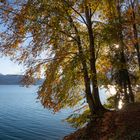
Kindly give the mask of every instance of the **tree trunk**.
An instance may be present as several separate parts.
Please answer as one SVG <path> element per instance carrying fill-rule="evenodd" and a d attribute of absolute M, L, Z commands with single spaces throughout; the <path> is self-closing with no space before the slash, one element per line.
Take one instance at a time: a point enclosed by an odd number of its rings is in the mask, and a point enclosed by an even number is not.
<path fill-rule="evenodd" d="M 115 109 L 115 110 L 119 110 L 119 107 L 120 95 L 119 91 L 118 91 L 115 96 L 114 99 L 114 103 L 115 107 L 114 105 Z"/>
<path fill-rule="evenodd" d="M 136 24 L 133 24 L 133 26 L 134 38 L 136 42 L 134 44 L 135 49 L 136 49 L 138 61 L 139 71 L 140 69 L 140 48 L 138 40 L 138 35 L 137 31 Z"/>
<path fill-rule="evenodd" d="M 130 102 L 133 103 L 135 102 L 134 94 L 132 90 L 131 81 L 128 73 L 128 86 L 130 99 Z"/>
<path fill-rule="evenodd" d="M 129 97 L 127 91 L 127 86 L 126 82 L 123 83 L 124 91 L 124 102 L 125 104 L 129 104 Z"/>
<path fill-rule="evenodd" d="M 125 47 L 123 40 L 123 36 L 122 32 L 123 28 L 122 28 L 121 13 L 119 0 L 117 2 L 118 18 L 119 22 L 118 27 L 118 36 L 120 48 L 120 52 L 121 58 L 120 57 L 121 69 L 123 70 L 125 77 L 125 79 L 122 79 L 124 83 L 124 89 L 125 95 L 126 97 L 125 96 L 126 100 L 130 101 L 129 100 L 130 99 L 131 101 L 134 102 L 134 95 L 132 91 L 130 78 L 127 66 L 127 64 L 124 51 L 124 45 Z M 128 84 L 129 94 L 131 96 L 127 97 L 127 86 Z M 129 99 L 126 99 L 128 98 L 129 98 Z"/>
<path fill-rule="evenodd" d="M 92 83 L 93 93 L 92 93 L 94 101 L 95 101 L 96 109 L 99 110 L 104 110 L 104 108 L 101 103 L 99 95 L 99 91 L 98 86 L 97 77 L 96 64 L 95 53 L 94 38 L 92 28 L 91 16 L 90 11 L 86 5 L 85 9 L 85 13 L 87 24 L 89 38 L 89 42 L 90 46 L 89 44 L 90 59 L 90 63 L 91 75 L 91 79 Z"/>
<path fill-rule="evenodd" d="M 92 96 L 90 83 L 90 79 L 88 73 L 88 69 L 85 56 L 84 57 L 84 53 L 82 47 L 80 36 L 79 36 L 77 27 L 75 26 L 73 21 L 71 17 L 69 15 L 69 20 L 71 24 L 71 25 L 74 29 L 76 34 L 76 40 L 78 48 L 80 59 L 82 66 L 83 73 L 84 77 L 85 90 L 87 103 L 88 103 L 91 114 L 94 115 L 96 112 L 96 107 Z"/>
<path fill-rule="evenodd" d="M 134 46 L 137 52 L 137 55 L 139 68 L 140 71 L 140 46 L 138 40 L 138 35 L 137 26 L 135 20 L 136 22 L 136 17 L 135 13 L 134 2 L 131 1 L 131 6 L 133 11 L 132 16 L 132 20 L 134 21 L 133 26 L 133 32 L 135 41 Z"/>
<path fill-rule="evenodd" d="M 92 115 L 95 114 L 96 110 L 96 107 L 91 93 L 90 80 L 89 75 L 88 77 L 88 72 L 87 67 L 86 60 L 83 53 L 80 41 L 80 38 L 78 37 L 79 42 L 78 46 L 79 50 L 79 52 L 81 59 L 80 59 L 82 64 L 84 76 L 85 88 L 87 102 L 88 102 L 90 110 Z"/>

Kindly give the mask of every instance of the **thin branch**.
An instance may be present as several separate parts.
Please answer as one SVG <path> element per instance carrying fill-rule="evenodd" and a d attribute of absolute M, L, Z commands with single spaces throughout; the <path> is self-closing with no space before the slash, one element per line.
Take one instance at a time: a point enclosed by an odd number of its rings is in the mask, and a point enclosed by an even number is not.
<path fill-rule="evenodd" d="M 92 17 L 96 11 L 100 3 L 100 0 L 99 0 L 95 8 L 91 14 L 90 17 Z"/>
<path fill-rule="evenodd" d="M 83 24 L 84 22 L 87 26 L 87 23 L 83 16 L 80 14 L 82 13 L 80 13 L 74 8 L 66 1 L 64 0 L 64 1 L 74 12 L 80 16 L 83 21 Z"/>

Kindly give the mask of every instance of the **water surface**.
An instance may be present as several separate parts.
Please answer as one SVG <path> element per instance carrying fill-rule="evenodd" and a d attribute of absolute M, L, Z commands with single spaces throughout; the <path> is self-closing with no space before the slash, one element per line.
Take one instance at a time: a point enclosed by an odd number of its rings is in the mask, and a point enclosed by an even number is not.
<path fill-rule="evenodd" d="M 36 96 L 37 98 L 37 96 L 36 92 L 38 87 L 37 86 L 33 86 L 29 88 L 21 87 L 20 87 L 16 85 L 0 85 L 0 140 L 59 140 L 63 139 L 64 136 L 74 131 L 74 128 L 70 127 L 67 123 L 62 121 L 65 118 L 71 113 L 71 110 L 64 110 L 56 114 L 54 114 L 50 111 L 46 109 L 44 109 L 40 103 L 35 101 L 37 101 Z"/>

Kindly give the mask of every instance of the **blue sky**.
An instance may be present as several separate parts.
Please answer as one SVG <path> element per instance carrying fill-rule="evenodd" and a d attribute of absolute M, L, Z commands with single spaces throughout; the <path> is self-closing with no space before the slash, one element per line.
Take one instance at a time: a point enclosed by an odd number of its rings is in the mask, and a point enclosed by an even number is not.
<path fill-rule="evenodd" d="M 7 57 L 1 57 L 0 60 L 0 73 L 3 74 L 23 74 L 23 66 L 21 65 L 17 65 L 19 64 L 15 63 L 12 61 Z"/>

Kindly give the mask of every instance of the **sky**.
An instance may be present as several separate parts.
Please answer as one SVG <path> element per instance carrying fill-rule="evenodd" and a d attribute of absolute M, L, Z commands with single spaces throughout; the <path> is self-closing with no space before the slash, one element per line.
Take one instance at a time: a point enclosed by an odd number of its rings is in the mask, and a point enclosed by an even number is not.
<path fill-rule="evenodd" d="M 23 66 L 21 65 L 17 65 L 19 64 L 15 63 L 12 61 L 7 57 L 0 57 L 0 74 L 5 74 L 3 75 L 10 74 L 23 74 Z"/>

